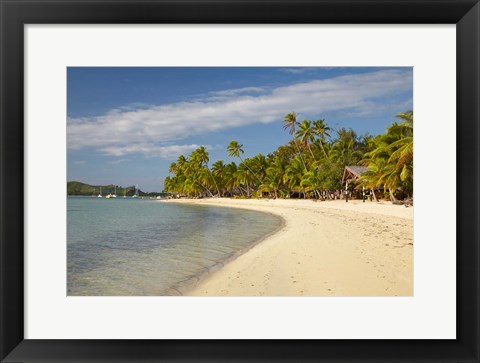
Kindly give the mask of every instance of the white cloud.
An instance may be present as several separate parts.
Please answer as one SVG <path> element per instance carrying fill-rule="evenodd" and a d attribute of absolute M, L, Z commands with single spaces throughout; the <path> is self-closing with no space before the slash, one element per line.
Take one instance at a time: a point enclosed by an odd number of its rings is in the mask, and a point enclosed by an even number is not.
<path fill-rule="evenodd" d="M 216 96 L 221 97 L 228 97 L 242 95 L 249 94 L 262 93 L 266 91 L 266 89 L 261 87 L 243 87 L 245 88 L 234 89 L 230 89 L 212 92 L 209 93 L 209 96 L 214 97 Z"/>
<path fill-rule="evenodd" d="M 279 71 L 284 73 L 297 74 L 301 74 L 310 71 L 310 68 L 306 67 L 295 67 L 293 68 L 280 68 Z"/>
<path fill-rule="evenodd" d="M 128 162 L 131 160 L 129 159 L 119 159 L 115 160 L 109 161 L 109 164 L 119 164 L 123 163 Z"/>
<path fill-rule="evenodd" d="M 138 108 L 118 108 L 100 116 L 88 118 L 69 118 L 67 131 L 69 149 L 93 148 L 106 155 L 119 156 L 130 154 L 139 154 L 168 158 L 192 150 L 197 145 L 168 145 L 191 136 L 257 123 L 268 123 L 281 120 L 286 113 L 294 111 L 305 117 L 317 117 L 328 111 L 344 111 L 367 115 L 386 100 L 382 98 L 394 96 L 412 89 L 412 72 L 408 70 L 382 70 L 375 72 L 342 76 L 328 79 L 316 80 L 270 89 L 255 87 L 232 89 L 211 93 L 200 99 L 158 106 L 143 106 Z"/>
<path fill-rule="evenodd" d="M 288 67 L 286 68 L 279 68 L 279 71 L 283 73 L 288 73 L 297 75 L 311 72 L 315 72 L 319 70 L 326 71 L 343 68 L 345 67 Z"/>
<path fill-rule="evenodd" d="M 181 154 L 186 154 L 199 147 L 200 145 L 195 144 L 185 145 L 170 145 L 164 146 L 147 143 L 137 143 L 135 144 L 131 144 L 115 146 L 101 147 L 98 150 L 104 154 L 110 156 L 114 156 L 118 157 L 130 154 L 142 154 L 148 157 L 157 157 L 169 159 L 174 158 Z M 212 149 L 209 145 L 205 145 L 207 149 Z M 119 162 L 128 160 L 122 158 Z"/>

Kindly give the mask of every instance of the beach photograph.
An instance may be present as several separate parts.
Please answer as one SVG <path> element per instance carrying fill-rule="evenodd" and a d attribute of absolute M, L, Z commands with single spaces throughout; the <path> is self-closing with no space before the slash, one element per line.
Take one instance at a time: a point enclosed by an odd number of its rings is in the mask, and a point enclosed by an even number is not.
<path fill-rule="evenodd" d="M 67 193 L 66 296 L 246 296 L 339 297 L 414 296 L 414 260 L 413 106 L 413 67 L 279 67 L 67 67 Z"/>

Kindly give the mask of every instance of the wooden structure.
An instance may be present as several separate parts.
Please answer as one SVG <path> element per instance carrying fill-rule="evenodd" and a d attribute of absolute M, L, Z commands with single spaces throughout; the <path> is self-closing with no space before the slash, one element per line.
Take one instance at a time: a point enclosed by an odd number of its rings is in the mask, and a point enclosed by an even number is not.
<path fill-rule="evenodd" d="M 349 196 L 351 193 L 348 188 L 349 183 L 353 183 L 354 182 L 364 173 L 369 169 L 365 166 L 345 166 L 344 173 L 342 179 L 342 185 L 345 184 L 345 196 L 346 202 L 348 202 Z M 364 203 L 365 199 L 365 189 L 363 186 L 362 191 L 362 200 Z"/>
<path fill-rule="evenodd" d="M 355 181 L 364 173 L 369 169 L 365 166 L 345 166 L 344 172 L 342 180 L 342 186 L 344 183 L 347 187 L 349 185 L 347 184 Z"/>

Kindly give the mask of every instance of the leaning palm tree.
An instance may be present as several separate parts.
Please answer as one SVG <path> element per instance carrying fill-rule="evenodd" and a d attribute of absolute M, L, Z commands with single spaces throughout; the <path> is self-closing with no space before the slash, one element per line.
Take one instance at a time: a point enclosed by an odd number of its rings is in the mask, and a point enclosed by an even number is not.
<path fill-rule="evenodd" d="M 313 122 L 313 133 L 318 136 L 320 141 L 320 145 L 323 151 L 325 158 L 328 159 L 328 157 L 323 145 L 324 140 L 325 141 L 326 137 L 330 137 L 329 133 L 328 132 L 332 129 L 325 123 L 325 119 L 320 119 Z"/>
<path fill-rule="evenodd" d="M 227 147 L 227 150 L 230 157 L 236 157 L 240 158 L 241 162 L 243 163 L 244 161 L 241 155 L 245 152 L 244 151 L 243 148 L 242 150 L 243 144 L 239 144 L 236 140 L 232 140 Z M 252 171 L 248 165 L 245 165 L 258 181 L 261 185 L 262 182 L 260 178 Z"/>
<path fill-rule="evenodd" d="M 241 156 L 244 152 L 243 148 L 242 150 L 243 144 L 239 144 L 236 140 L 232 140 L 227 147 L 227 151 L 228 151 L 230 157 L 237 157 L 241 159 L 242 160 Z"/>
<path fill-rule="evenodd" d="M 284 123 L 283 128 L 286 130 L 288 130 L 289 134 L 293 136 L 293 140 L 298 152 L 298 154 L 305 170 L 306 171 L 307 169 L 304 161 L 299 147 L 295 136 L 295 129 L 297 124 L 297 115 L 295 112 L 291 112 L 284 116 L 283 123 Z"/>
<path fill-rule="evenodd" d="M 225 170 L 225 165 L 223 161 L 224 160 L 217 160 L 212 166 L 212 173 L 215 178 L 216 178 L 217 182 L 220 186 L 219 187 L 222 194 L 219 196 L 222 196 L 225 188 L 224 189 L 225 183 L 225 174 L 224 176 Z"/>
<path fill-rule="evenodd" d="M 394 122 L 387 130 L 386 134 L 380 135 L 373 139 L 374 149 L 365 154 L 361 163 L 368 166 L 369 171 L 361 178 L 373 187 L 383 186 L 389 192 L 391 200 L 395 201 L 395 192 L 397 189 L 410 194 L 413 184 L 413 112 L 409 111 L 395 116 L 405 121 L 400 124 Z"/>
<path fill-rule="evenodd" d="M 396 162 L 396 167 L 403 170 L 405 174 L 410 165 L 413 168 L 413 146 L 413 111 L 406 111 L 408 112 L 396 114 L 396 117 L 405 121 L 397 126 L 398 130 L 397 132 L 400 132 L 402 136 L 399 140 L 393 142 L 389 145 L 389 149 L 392 153 L 389 160 L 390 161 Z"/>
<path fill-rule="evenodd" d="M 199 164 L 200 168 L 206 167 L 210 176 L 214 183 L 217 190 L 218 196 L 220 196 L 220 191 L 217 183 L 215 179 L 208 166 L 209 156 L 204 146 L 201 146 L 192 152 L 192 159 Z"/>
<path fill-rule="evenodd" d="M 314 130 L 313 130 L 311 121 L 304 120 L 298 125 L 298 129 L 295 133 L 295 136 L 299 138 L 303 145 L 305 145 L 308 149 L 314 161 L 315 161 L 315 157 L 311 148 L 310 144 L 314 139 Z"/>

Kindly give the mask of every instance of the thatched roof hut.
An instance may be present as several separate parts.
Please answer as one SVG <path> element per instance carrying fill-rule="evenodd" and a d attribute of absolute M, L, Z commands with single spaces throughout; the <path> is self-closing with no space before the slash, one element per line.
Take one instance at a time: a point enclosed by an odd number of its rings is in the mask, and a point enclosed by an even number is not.
<path fill-rule="evenodd" d="M 365 166 L 345 166 L 344 172 L 342 180 L 342 185 L 346 183 L 348 183 L 352 182 L 356 180 L 364 173 L 369 169 Z"/>

